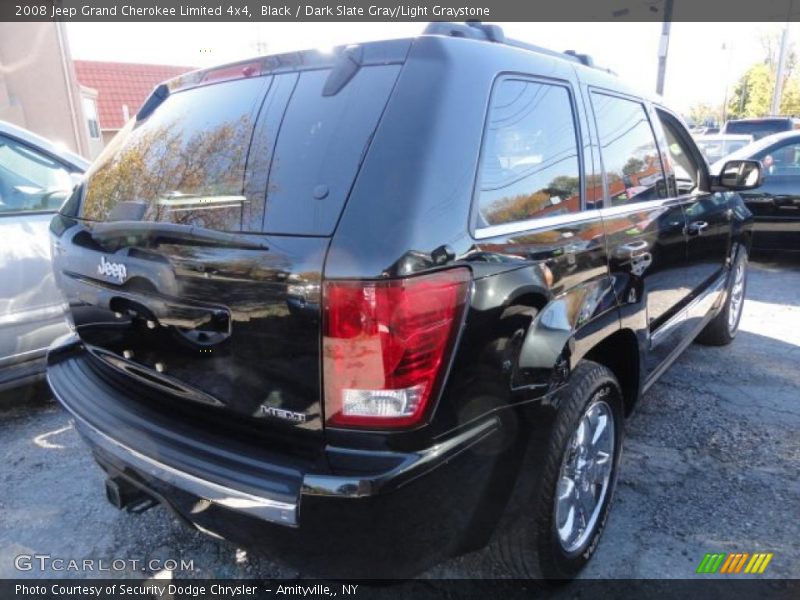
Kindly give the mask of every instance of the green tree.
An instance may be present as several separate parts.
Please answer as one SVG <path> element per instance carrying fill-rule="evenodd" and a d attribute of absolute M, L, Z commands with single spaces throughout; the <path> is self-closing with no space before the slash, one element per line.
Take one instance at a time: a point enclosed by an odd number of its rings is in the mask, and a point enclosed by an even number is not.
<path fill-rule="evenodd" d="M 638 174 L 645 170 L 645 162 L 641 159 L 635 157 L 631 157 L 628 161 L 623 167 L 622 171 L 625 175 L 629 176 Z"/>
<path fill-rule="evenodd" d="M 743 74 L 735 86 L 728 104 L 728 118 L 757 117 L 769 115 L 774 83 L 774 74 L 767 63 L 760 63 L 752 66 Z"/>
<path fill-rule="evenodd" d="M 701 126 L 707 123 L 718 123 L 721 119 L 721 106 L 714 107 L 707 103 L 701 102 L 690 107 L 687 115 L 689 120 L 693 126 Z"/>
<path fill-rule="evenodd" d="M 761 44 L 764 51 L 763 62 L 753 65 L 743 74 L 735 85 L 727 106 L 728 118 L 762 117 L 770 114 L 780 48 L 780 32 L 761 35 Z M 800 80 L 796 74 L 797 54 L 791 44 L 787 51 L 779 114 L 788 115 L 800 114 Z"/>
<path fill-rule="evenodd" d="M 780 109 L 782 115 L 800 116 L 800 81 L 795 77 L 787 80 L 783 88 Z"/>

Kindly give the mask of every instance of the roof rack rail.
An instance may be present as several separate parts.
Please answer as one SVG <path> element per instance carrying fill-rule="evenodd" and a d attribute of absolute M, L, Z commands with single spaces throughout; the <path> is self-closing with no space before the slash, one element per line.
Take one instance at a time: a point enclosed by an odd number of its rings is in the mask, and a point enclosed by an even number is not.
<path fill-rule="evenodd" d="M 574 50 L 565 50 L 564 54 L 577 58 L 580 63 L 588 67 L 595 67 L 594 62 L 591 56 L 583 53 L 579 53 Z"/>
<path fill-rule="evenodd" d="M 452 37 L 457 37 L 502 43 L 506 41 L 502 28 L 496 25 L 484 24 L 478 21 L 468 21 L 464 23 L 444 22 L 432 22 L 428 24 L 422 34 L 435 35 L 440 35 Z"/>
<path fill-rule="evenodd" d="M 571 50 L 560 52 L 506 37 L 502 28 L 497 25 L 483 23 L 479 21 L 466 21 L 465 23 L 443 22 L 431 22 L 426 27 L 422 34 L 456 37 L 499 43 L 518 48 L 572 61 L 588 67 L 598 69 L 616 75 L 612 70 L 596 66 L 591 56 Z"/>

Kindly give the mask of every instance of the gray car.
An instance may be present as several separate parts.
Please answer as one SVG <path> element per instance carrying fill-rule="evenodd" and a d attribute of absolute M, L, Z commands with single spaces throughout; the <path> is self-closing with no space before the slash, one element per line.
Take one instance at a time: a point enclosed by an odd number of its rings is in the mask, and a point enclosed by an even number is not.
<path fill-rule="evenodd" d="M 35 381 L 43 374 L 45 352 L 51 341 L 69 330 L 64 315 L 63 300 L 55 285 L 51 268 L 48 227 L 52 217 L 89 164 L 85 159 L 62 149 L 43 138 L 19 127 L 0 121 L 0 391 Z"/>

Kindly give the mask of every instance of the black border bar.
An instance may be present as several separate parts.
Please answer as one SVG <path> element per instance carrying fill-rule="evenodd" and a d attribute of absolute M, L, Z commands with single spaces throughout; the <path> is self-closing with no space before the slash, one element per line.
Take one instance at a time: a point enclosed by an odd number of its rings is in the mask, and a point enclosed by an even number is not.
<path fill-rule="evenodd" d="M 793 600 L 800 597 L 800 579 L 783 580 L 723 577 L 671 580 L 579 580 L 562 584 L 537 581 L 492 579 L 478 580 L 416 580 L 401 582 L 378 581 L 266 580 L 173 580 L 165 579 L 135 580 L 113 579 L 0 579 L 0 598 L 20 600 L 26 598 L 40 600 L 153 599 L 186 600 L 276 600 L 288 599 L 385 600 L 471 599 L 502 598 L 506 600 L 529 600 L 533 598 L 616 600 L 648 600 L 700 598 L 704 600 Z"/>
<path fill-rule="evenodd" d="M 647 22 L 664 20 L 665 13 L 670 14 L 672 21 L 697 22 L 780 22 L 800 20 L 800 0 L 1 0 L 0 5 L 0 21 L 99 21 L 135 22 L 139 21 L 256 22 L 304 22 L 451 21 L 479 20 L 484 21 L 536 21 L 541 22 L 600 21 Z"/>

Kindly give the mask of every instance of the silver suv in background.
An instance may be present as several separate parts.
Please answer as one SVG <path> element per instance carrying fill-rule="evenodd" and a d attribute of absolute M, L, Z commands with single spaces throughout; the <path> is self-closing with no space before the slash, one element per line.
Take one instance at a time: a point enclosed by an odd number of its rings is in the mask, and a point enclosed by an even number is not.
<path fill-rule="evenodd" d="M 752 135 L 755 141 L 772 134 L 788 131 L 800 128 L 800 119 L 792 117 L 764 117 L 762 118 L 746 118 L 726 121 L 720 133 L 729 135 L 736 134 Z"/>
<path fill-rule="evenodd" d="M 55 285 L 50 262 L 48 224 L 89 163 L 84 159 L 60 148 L 45 139 L 19 127 L 0 121 L 0 391 L 28 383 L 43 375 L 45 351 L 52 340 L 68 331 L 64 315 L 63 300 Z"/>

